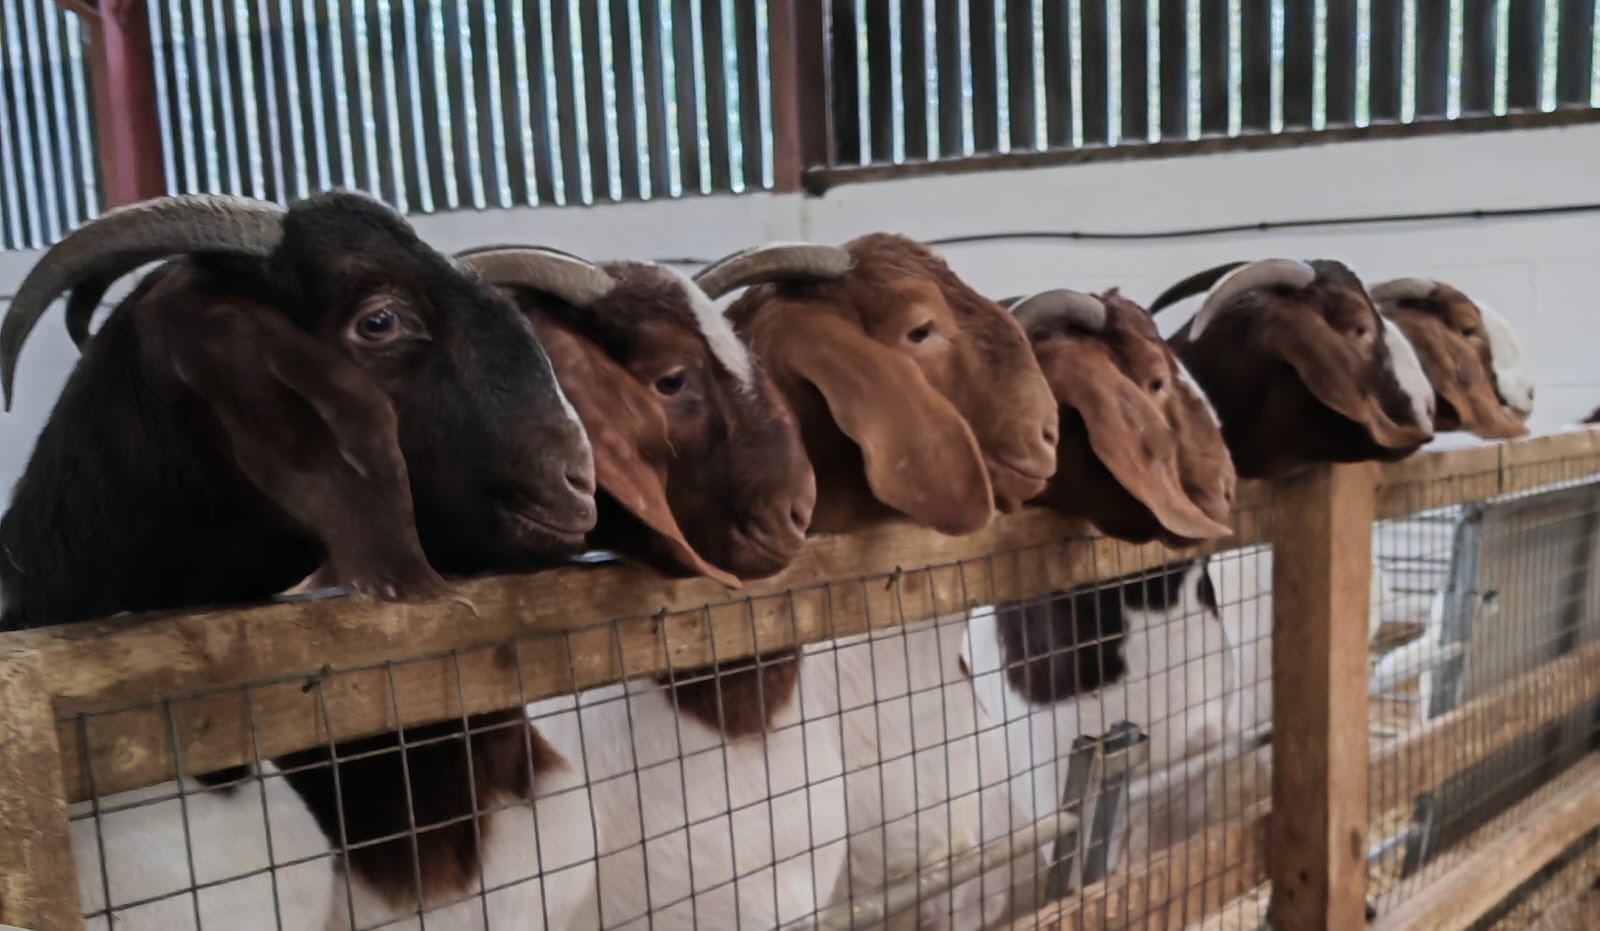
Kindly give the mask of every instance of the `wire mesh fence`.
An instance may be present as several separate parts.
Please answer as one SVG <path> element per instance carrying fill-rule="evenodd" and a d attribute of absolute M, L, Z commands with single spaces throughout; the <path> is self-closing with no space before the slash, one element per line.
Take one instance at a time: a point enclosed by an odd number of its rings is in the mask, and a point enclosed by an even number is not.
<path fill-rule="evenodd" d="M 914 926 L 1257 929 L 1271 897 L 1272 754 L 1284 746 L 1273 670 L 1297 649 L 1273 585 L 1297 569 L 1276 487 L 1253 485 L 1240 491 L 1234 537 L 1207 551 L 1109 542 L 1045 513 L 1023 512 L 965 539 L 900 528 L 817 541 L 792 571 L 732 594 L 704 580 L 663 580 L 638 567 L 604 565 L 471 583 L 475 619 L 462 607 L 375 610 L 326 593 L 288 596 L 274 606 L 74 632 L 13 635 L 48 658 L 76 878 L 72 908 L 94 928 L 850 928 Z M 1438 454 L 1381 473 L 1371 578 L 1365 618 L 1372 659 L 1364 719 L 1369 744 L 1367 886 L 1380 921 L 1420 901 L 1477 853 L 1591 782 L 1600 657 L 1591 630 L 1600 461 L 1593 444 L 1556 456 L 1532 443 Z M 1577 828 L 1546 885 L 1581 872 L 1599 816 Z M 1551 911 L 1528 885 L 1480 923 L 1486 928 Z"/>

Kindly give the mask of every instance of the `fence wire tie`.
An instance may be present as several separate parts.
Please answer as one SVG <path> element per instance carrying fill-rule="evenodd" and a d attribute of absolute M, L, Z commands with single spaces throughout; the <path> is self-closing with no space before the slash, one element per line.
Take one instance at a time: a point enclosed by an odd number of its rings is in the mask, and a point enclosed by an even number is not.
<path fill-rule="evenodd" d="M 326 664 L 316 673 L 308 677 L 300 690 L 304 694 L 309 693 L 322 685 L 325 679 L 331 675 L 333 671 L 330 664 Z"/>
<path fill-rule="evenodd" d="M 892 590 L 895 585 L 901 580 L 904 574 L 903 568 L 897 565 L 887 580 L 883 590 L 887 591 Z"/>
<path fill-rule="evenodd" d="M 663 605 L 650 618 L 652 634 L 657 633 L 668 616 L 668 611 L 667 607 Z"/>

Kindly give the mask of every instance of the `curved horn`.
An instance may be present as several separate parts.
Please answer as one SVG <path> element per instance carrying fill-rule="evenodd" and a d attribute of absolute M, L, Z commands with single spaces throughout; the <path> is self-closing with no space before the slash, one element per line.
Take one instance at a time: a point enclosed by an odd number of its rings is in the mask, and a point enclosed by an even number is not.
<path fill-rule="evenodd" d="M 1166 307 L 1192 296 L 1210 289 L 1226 274 L 1249 263 L 1243 261 L 1228 262 L 1194 274 L 1171 286 L 1153 301 L 1148 311 L 1153 315 Z"/>
<path fill-rule="evenodd" d="M 1392 304 L 1404 300 L 1427 300 L 1437 287 L 1437 282 L 1427 279 L 1411 277 L 1396 279 L 1380 283 L 1369 289 L 1369 295 L 1375 304 Z"/>
<path fill-rule="evenodd" d="M 852 268 L 855 261 L 846 250 L 838 247 L 799 243 L 774 243 L 738 251 L 712 263 L 695 274 L 692 279 L 713 301 L 738 288 L 786 280 L 828 280 L 840 277 Z"/>
<path fill-rule="evenodd" d="M 1026 331 L 1037 323 L 1047 323 L 1063 320 L 1094 332 L 1103 331 L 1107 320 L 1107 309 L 1100 299 L 1084 293 L 1067 289 L 1053 289 L 1029 296 L 1016 303 L 1010 311 Z"/>
<path fill-rule="evenodd" d="M 1259 288 L 1283 285 L 1299 288 L 1306 287 L 1316 279 L 1318 273 L 1306 262 L 1284 259 L 1270 259 L 1253 262 L 1242 266 L 1222 277 L 1209 292 L 1202 307 L 1191 323 L 1189 337 L 1198 337 L 1204 328 L 1230 301 L 1248 291 Z"/>
<path fill-rule="evenodd" d="M 154 199 L 113 209 L 75 230 L 45 253 L 21 284 L 0 328 L 0 381 L 3 385 L 6 409 L 10 410 L 16 363 L 24 342 L 51 302 L 81 280 L 111 280 L 149 262 L 182 253 L 219 252 L 266 257 L 281 241 L 284 206 L 247 198 L 213 195 L 181 195 Z"/>
<path fill-rule="evenodd" d="M 458 263 L 493 284 L 522 286 L 550 294 L 573 306 L 587 308 L 606 296 L 617 284 L 611 275 L 586 259 L 554 249 L 532 246 L 502 246 L 476 248 L 457 253 L 455 258 Z"/>

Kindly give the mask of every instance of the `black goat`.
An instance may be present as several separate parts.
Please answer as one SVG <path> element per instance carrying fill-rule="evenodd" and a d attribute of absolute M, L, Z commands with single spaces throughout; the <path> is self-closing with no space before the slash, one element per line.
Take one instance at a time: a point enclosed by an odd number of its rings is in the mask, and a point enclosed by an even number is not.
<path fill-rule="evenodd" d="M 402 217 L 365 196 L 335 192 L 283 207 L 212 196 L 167 198 L 116 210 L 76 231 L 44 256 L 21 287 L 0 332 L 0 364 L 8 405 L 16 359 L 28 332 L 55 296 L 81 282 L 95 300 L 114 278 L 154 258 L 188 253 L 153 272 L 110 315 L 67 382 L 0 525 L 3 628 L 14 629 L 136 611 L 258 601 L 288 588 L 325 562 L 339 581 L 382 600 L 427 600 L 446 588 L 438 574 L 527 561 L 564 545 L 578 545 L 595 520 L 592 453 L 527 321 L 509 301 L 421 242 Z M 574 303 L 585 304 L 611 288 L 610 278 L 583 262 L 551 254 L 544 263 L 546 289 Z"/>

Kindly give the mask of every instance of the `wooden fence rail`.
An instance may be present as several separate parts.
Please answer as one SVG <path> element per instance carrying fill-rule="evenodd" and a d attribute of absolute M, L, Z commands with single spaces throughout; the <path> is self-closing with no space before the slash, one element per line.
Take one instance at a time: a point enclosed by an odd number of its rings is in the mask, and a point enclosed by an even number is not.
<path fill-rule="evenodd" d="M 44 931 L 82 928 L 70 858 L 63 860 L 66 803 L 163 782 L 179 771 L 200 772 L 353 737 L 517 705 L 528 700 L 956 614 L 969 608 L 1049 594 L 1240 546 L 1275 542 L 1274 798 L 1297 799 L 1233 830 L 1230 857 L 1271 837 L 1278 931 L 1361 927 L 1368 791 L 1400 804 L 1560 713 L 1534 701 L 1539 685 L 1520 681 L 1442 717 L 1367 764 L 1365 615 L 1373 520 L 1600 476 L 1600 430 L 1581 430 L 1509 443 L 1419 455 L 1399 464 L 1330 466 L 1273 486 L 1242 482 L 1231 537 L 1211 547 L 1177 551 L 1095 537 L 1084 526 L 1035 509 L 999 518 L 983 532 L 956 539 L 902 525 L 812 541 L 787 572 L 731 592 L 707 580 L 668 580 L 634 565 L 587 566 L 467 582 L 465 605 L 385 606 L 353 595 L 182 615 L 132 616 L 0 635 L 0 816 L 19 842 L 0 845 L 0 921 Z M 1089 915 L 1126 915 L 1133 882 L 1180 898 L 1194 894 L 1175 870 L 1207 852 L 1202 846 L 1117 876 L 1055 908 L 1046 926 L 1075 927 Z M 1591 646 L 1539 671 L 1561 677 L 1583 701 L 1600 694 L 1600 655 Z M 1245 869 L 1231 883 L 1255 880 Z"/>

